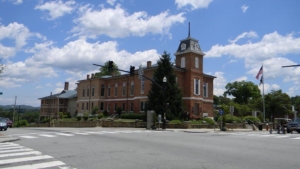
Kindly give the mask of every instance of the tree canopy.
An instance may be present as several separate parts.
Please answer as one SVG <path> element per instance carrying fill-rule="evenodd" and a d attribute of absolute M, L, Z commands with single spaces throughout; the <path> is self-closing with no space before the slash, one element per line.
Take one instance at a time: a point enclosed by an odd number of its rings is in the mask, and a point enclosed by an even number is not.
<path fill-rule="evenodd" d="M 152 83 L 151 84 L 151 88 L 148 94 L 148 98 L 147 109 L 149 110 L 153 110 L 158 114 L 162 114 L 166 112 L 167 119 L 171 120 L 174 119 L 179 119 L 180 115 L 181 115 L 183 102 L 182 101 L 182 92 L 179 87 L 177 82 L 176 81 L 176 75 L 173 68 L 173 62 L 172 64 L 170 60 L 171 60 L 170 56 L 171 55 L 166 52 L 165 51 L 157 62 L 158 66 L 154 73 L 153 78 L 153 80 L 158 84 Z M 166 76 L 167 82 L 163 82 L 163 81 L 164 76 L 165 78 Z"/>
<path fill-rule="evenodd" d="M 225 88 L 226 88 L 226 91 L 224 92 L 224 96 L 231 95 L 236 98 L 234 98 L 234 100 L 236 103 L 243 104 L 248 104 L 250 99 L 255 99 L 261 97 L 260 91 L 257 85 L 256 86 L 253 82 L 247 81 L 249 82 L 243 81 L 240 82 L 236 81 L 232 83 L 228 83 Z"/>
<path fill-rule="evenodd" d="M 104 65 L 104 66 L 99 68 L 100 72 L 97 72 L 94 77 L 95 78 L 97 78 L 108 75 L 112 75 L 116 76 L 121 75 L 120 70 L 119 72 L 118 67 L 114 62 L 113 65 L 113 70 L 111 73 L 108 69 L 109 61 L 107 61 Z"/>

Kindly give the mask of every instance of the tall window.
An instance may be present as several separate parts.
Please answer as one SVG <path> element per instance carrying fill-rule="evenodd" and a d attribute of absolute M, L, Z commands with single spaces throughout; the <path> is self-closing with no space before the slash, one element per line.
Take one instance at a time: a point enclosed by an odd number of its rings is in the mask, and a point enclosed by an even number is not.
<path fill-rule="evenodd" d="M 130 105 L 130 111 L 133 112 L 133 102 L 131 102 Z"/>
<path fill-rule="evenodd" d="M 145 83 L 144 85 L 145 81 L 145 80 L 142 76 L 141 81 L 141 94 L 144 94 L 144 87 Z"/>
<path fill-rule="evenodd" d="M 108 113 L 110 109 L 110 104 L 108 102 L 107 104 L 107 109 Z"/>
<path fill-rule="evenodd" d="M 86 109 L 87 111 L 89 107 L 89 103 L 87 101 L 86 105 Z"/>
<path fill-rule="evenodd" d="M 195 59 L 195 68 L 199 68 L 199 60 L 197 56 Z"/>
<path fill-rule="evenodd" d="M 115 85 L 114 96 L 117 96 L 118 84 L 116 83 Z"/>
<path fill-rule="evenodd" d="M 185 68 L 185 57 L 182 57 L 181 60 L 181 68 Z"/>
<path fill-rule="evenodd" d="M 114 112 L 118 111 L 117 110 L 117 103 L 115 103 L 114 106 Z"/>
<path fill-rule="evenodd" d="M 126 92 L 126 82 L 123 82 L 122 91 L 122 96 L 125 96 Z"/>
<path fill-rule="evenodd" d="M 141 101 L 140 104 L 140 111 L 143 112 L 145 111 L 145 104 L 146 102 L 145 101 Z"/>
<path fill-rule="evenodd" d="M 194 79 L 194 94 L 196 95 L 200 95 L 200 80 L 198 79 Z"/>
<path fill-rule="evenodd" d="M 100 104 L 100 110 L 104 110 L 104 103 L 102 101 Z"/>
<path fill-rule="evenodd" d="M 84 110 L 84 103 L 82 103 L 82 110 Z"/>
<path fill-rule="evenodd" d="M 87 97 L 89 97 L 90 91 L 89 87 L 87 90 Z"/>
<path fill-rule="evenodd" d="M 110 85 L 108 85 L 108 92 L 107 96 L 110 96 Z"/>
<path fill-rule="evenodd" d="M 208 83 L 203 83 L 203 95 L 204 97 L 208 97 Z"/>
<path fill-rule="evenodd" d="M 101 96 L 104 96 L 105 94 L 105 85 L 103 83 L 101 86 Z"/>
<path fill-rule="evenodd" d="M 131 86 L 130 95 L 134 95 L 134 82 L 131 82 Z"/>
<path fill-rule="evenodd" d="M 122 103 L 122 110 L 125 111 L 125 103 Z"/>
<path fill-rule="evenodd" d="M 92 87 L 92 98 L 94 95 L 94 87 Z"/>
<path fill-rule="evenodd" d="M 85 89 L 83 87 L 82 93 L 82 97 L 85 97 Z"/>

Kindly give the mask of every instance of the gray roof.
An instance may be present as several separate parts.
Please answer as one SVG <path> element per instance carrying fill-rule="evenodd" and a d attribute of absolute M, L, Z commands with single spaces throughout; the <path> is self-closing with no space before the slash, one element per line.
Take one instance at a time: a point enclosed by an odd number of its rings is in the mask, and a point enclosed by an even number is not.
<path fill-rule="evenodd" d="M 77 91 L 73 90 L 63 90 L 61 93 L 55 94 L 48 96 L 40 98 L 38 99 L 43 99 L 58 98 L 65 99 L 76 98 L 77 96 Z"/>

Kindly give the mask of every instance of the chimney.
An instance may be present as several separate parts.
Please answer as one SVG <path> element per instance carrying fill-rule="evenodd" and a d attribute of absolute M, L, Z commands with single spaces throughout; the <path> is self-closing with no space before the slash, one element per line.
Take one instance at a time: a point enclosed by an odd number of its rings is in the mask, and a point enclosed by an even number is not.
<path fill-rule="evenodd" d="M 69 82 L 65 82 L 64 90 L 69 90 Z"/>
<path fill-rule="evenodd" d="M 147 68 L 150 68 L 151 66 L 151 61 L 147 61 Z"/>
<path fill-rule="evenodd" d="M 87 73 L 87 79 L 91 78 L 90 77 L 89 73 L 88 75 Z"/>
<path fill-rule="evenodd" d="M 94 78 L 94 74 L 92 74 L 92 80 Z"/>

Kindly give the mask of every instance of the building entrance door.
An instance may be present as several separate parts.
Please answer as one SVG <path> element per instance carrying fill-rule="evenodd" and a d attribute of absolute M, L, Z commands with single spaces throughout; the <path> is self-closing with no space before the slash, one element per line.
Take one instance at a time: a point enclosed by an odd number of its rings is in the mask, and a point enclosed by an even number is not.
<path fill-rule="evenodd" d="M 199 113 L 199 103 L 194 103 L 194 111 L 193 109 L 194 115 L 197 115 L 198 117 Z"/>

